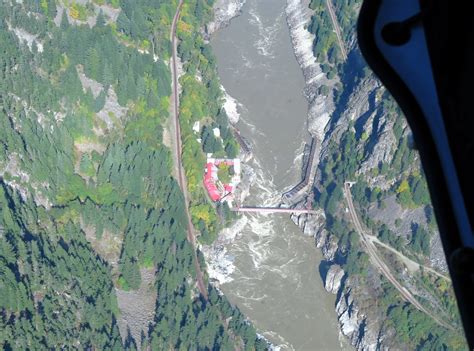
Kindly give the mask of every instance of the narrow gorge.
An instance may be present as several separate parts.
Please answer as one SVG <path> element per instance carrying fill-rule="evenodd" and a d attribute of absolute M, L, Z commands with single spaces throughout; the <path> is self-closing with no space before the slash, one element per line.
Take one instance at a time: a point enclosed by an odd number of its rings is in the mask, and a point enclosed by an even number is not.
<path fill-rule="evenodd" d="M 444 299 L 443 294 L 452 294 L 449 285 L 441 290 L 446 265 L 417 153 L 410 146 L 410 131 L 399 109 L 378 81 L 368 70 L 358 50 L 354 25 L 359 3 L 336 8 L 336 15 L 349 14 L 341 30 L 345 41 L 346 61 L 341 60 L 341 55 L 332 62 L 317 57 L 317 39 L 311 31 L 316 17 L 326 10 L 324 1 L 287 0 L 284 11 L 295 57 L 303 73 L 305 85 L 301 87 L 308 107 L 307 118 L 301 122 L 305 133 L 299 135 L 301 143 L 290 173 L 300 172 L 309 149 L 303 146 L 312 138 L 316 141 L 315 178 L 311 180 L 307 196 L 299 199 L 296 207 L 314 206 L 320 214 L 292 216 L 294 222 L 307 237 L 314 238 L 314 246 L 321 251 L 322 257 L 311 263 L 321 278 L 308 275 L 306 279 L 322 279 L 326 290 L 336 297 L 333 307 L 341 335 L 353 346 L 361 350 L 373 350 L 412 342 L 400 334 L 390 317 L 398 309 L 402 309 L 437 326 L 429 342 L 444 334 L 443 327 L 427 316 L 403 304 L 403 299 L 393 294 L 392 288 L 370 263 L 360 244 L 347 213 L 347 205 L 341 189 L 346 181 L 354 182 L 354 196 L 365 226 L 376 236 L 379 243 L 377 247 L 384 260 L 394 265 L 396 277 L 422 301 L 423 305 L 434 306 L 445 314 L 458 331 L 446 337 L 446 342 L 456 342 L 461 335 L 455 304 Z M 233 280 L 236 275 L 235 253 L 231 249 L 235 242 L 245 240 L 241 235 L 251 235 L 245 229 L 250 219 L 242 217 L 233 228 L 225 230 L 209 260 L 216 273 L 215 277 L 224 284 L 223 290 L 232 297 L 232 292 L 225 290 L 226 279 Z M 232 17 L 241 14 L 244 1 L 220 1 L 215 6 L 217 19 L 226 27 Z M 277 196 L 299 181 L 299 176 L 291 178 L 287 176 L 283 187 L 272 188 L 259 200 L 270 199 L 265 205 L 274 205 L 281 202 Z M 275 167 L 270 163 L 261 162 L 249 170 L 252 186 L 260 187 L 271 174 L 259 175 L 259 168 Z M 240 305 L 247 305 L 246 314 L 261 328 L 258 318 L 254 318 L 246 298 L 256 290 L 249 288 L 241 292 L 248 294 L 233 301 Z M 286 228 L 269 224 L 264 228 L 254 225 L 253 232 L 265 232 L 269 237 Z M 411 262 L 416 261 L 408 270 L 393 254 L 383 248 L 382 244 Z M 253 125 L 242 127 L 252 141 L 262 129 Z M 242 59 L 248 68 L 254 62 L 236 50 L 233 65 Z M 257 20 L 261 33 L 271 37 L 273 31 Z M 408 184 L 412 194 L 411 205 L 407 205 L 406 194 L 402 184 Z M 237 108 L 245 116 L 242 123 L 249 124 L 245 103 Z M 432 276 L 419 269 L 424 265 L 438 271 Z M 243 9 L 244 16 L 255 7 L 249 0 Z M 388 294 L 379 308 L 373 308 L 373 302 Z M 273 55 L 268 46 L 259 49 L 263 55 Z M 264 295 L 251 297 L 256 300 L 271 298 Z M 296 347 L 290 343 L 281 343 L 282 348 Z M 248 77 L 244 75 L 233 79 L 240 79 L 238 85 Z M 403 242 L 409 242 L 410 248 L 402 249 Z M 245 247 L 255 254 L 260 255 L 255 248 Z M 344 340 L 339 347 L 347 347 Z M 211 28 L 215 30 L 219 25 L 213 24 Z"/>

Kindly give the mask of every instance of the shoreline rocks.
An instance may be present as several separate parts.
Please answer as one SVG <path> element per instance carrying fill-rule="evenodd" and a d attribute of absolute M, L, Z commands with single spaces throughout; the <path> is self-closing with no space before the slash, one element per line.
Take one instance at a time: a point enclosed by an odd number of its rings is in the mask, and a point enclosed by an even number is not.
<path fill-rule="evenodd" d="M 326 127 L 330 119 L 330 115 L 334 109 L 334 105 L 331 96 L 325 96 L 318 94 L 318 88 L 323 84 L 327 82 L 325 75 L 322 71 L 320 64 L 317 62 L 313 54 L 313 48 L 314 35 L 309 32 L 306 28 L 309 21 L 312 15 L 312 11 L 309 7 L 309 0 L 287 0 L 286 14 L 288 25 L 296 59 L 302 69 L 306 84 L 304 92 L 309 104 L 308 121 L 308 130 L 312 136 L 316 136 L 321 143 L 324 139 Z"/>
<path fill-rule="evenodd" d="M 236 17 L 240 15 L 242 8 L 246 1 L 247 0 L 217 0 L 213 6 L 214 10 L 214 19 L 206 25 L 204 32 L 204 37 L 208 40 L 213 33 L 222 28 L 229 25 L 231 20 Z"/>
<path fill-rule="evenodd" d="M 367 322 L 368 318 L 360 312 L 359 303 L 355 299 L 355 294 L 351 285 L 351 278 L 345 279 L 346 274 L 338 263 L 338 259 L 344 254 L 343 249 L 338 244 L 338 240 L 325 229 L 325 212 L 321 210 L 321 215 L 315 216 L 292 216 L 293 221 L 300 227 L 304 234 L 315 236 L 315 246 L 320 249 L 324 258 L 323 265 L 329 267 L 323 280 L 325 288 L 328 292 L 337 295 L 335 309 L 339 324 L 340 331 L 357 350 L 375 350 L 379 345 L 378 334 L 379 326 Z M 330 85 L 320 67 L 313 54 L 313 46 L 314 36 L 306 29 L 312 15 L 312 11 L 309 7 L 309 0 L 287 0 L 287 20 L 296 58 L 303 72 L 306 84 L 304 92 L 309 104 L 308 121 L 307 128 L 310 134 L 315 137 L 319 143 L 318 152 L 321 156 L 326 148 L 324 144 L 330 135 L 328 129 L 330 122 L 330 117 L 335 108 L 332 95 L 324 96 L 318 94 L 319 87 L 324 84 Z M 319 167 L 317 163 L 312 167 Z M 307 200 L 303 199 L 302 204 Z"/>
<path fill-rule="evenodd" d="M 326 291 L 330 292 L 333 294 L 337 294 L 338 291 L 342 284 L 342 280 L 345 274 L 344 270 L 339 265 L 335 264 L 336 265 L 331 265 L 326 275 L 325 283 L 324 284 Z"/>

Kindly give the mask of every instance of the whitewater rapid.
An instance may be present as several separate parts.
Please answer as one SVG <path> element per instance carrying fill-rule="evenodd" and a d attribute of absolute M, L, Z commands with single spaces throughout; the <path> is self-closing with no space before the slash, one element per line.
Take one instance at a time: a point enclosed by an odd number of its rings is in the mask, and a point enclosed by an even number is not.
<path fill-rule="evenodd" d="M 234 19 L 230 26 L 216 33 L 211 41 L 217 60 L 221 81 L 225 90 L 227 114 L 235 121 L 242 134 L 252 144 L 253 158 L 243 165 L 245 175 L 243 184 L 251 186 L 241 191 L 246 196 L 240 205 L 247 206 L 279 206 L 281 194 L 300 181 L 303 152 L 309 139 L 307 130 L 308 104 L 304 93 L 305 81 L 294 54 L 286 17 L 287 4 L 285 0 L 247 0 L 240 17 Z M 224 230 L 212 246 L 203 248 L 211 280 L 254 324 L 262 335 L 283 350 L 305 350 L 317 344 L 320 349 L 335 349 L 339 347 L 337 322 L 334 313 L 334 297 L 325 291 L 320 278 L 318 268 L 321 259 L 312 239 L 303 235 L 287 215 L 242 214 L 231 228 Z"/>

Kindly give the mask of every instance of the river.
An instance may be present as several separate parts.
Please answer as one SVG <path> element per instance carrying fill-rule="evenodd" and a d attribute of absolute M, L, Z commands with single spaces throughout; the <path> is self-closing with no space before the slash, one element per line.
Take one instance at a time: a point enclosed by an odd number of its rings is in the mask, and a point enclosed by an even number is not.
<path fill-rule="evenodd" d="M 220 78 L 228 94 L 238 101 L 240 117 L 238 127 L 253 145 L 254 157 L 248 164 L 255 173 L 255 182 L 244 205 L 277 205 L 283 192 L 298 182 L 301 176 L 301 164 L 303 145 L 309 138 L 306 125 L 308 104 L 303 95 L 304 79 L 293 52 L 285 16 L 286 0 L 248 0 L 244 6 L 242 15 L 234 19 L 230 26 L 216 33 L 210 41 L 217 59 Z M 304 236 L 298 227 L 285 215 L 246 215 L 237 224 L 230 240 L 221 240 L 219 263 L 210 261 L 211 275 L 219 276 L 221 291 L 249 317 L 264 336 L 283 350 L 341 350 L 341 345 L 336 317 L 334 310 L 335 296 L 325 292 L 318 270 L 321 256 L 314 243 L 314 239 Z"/>

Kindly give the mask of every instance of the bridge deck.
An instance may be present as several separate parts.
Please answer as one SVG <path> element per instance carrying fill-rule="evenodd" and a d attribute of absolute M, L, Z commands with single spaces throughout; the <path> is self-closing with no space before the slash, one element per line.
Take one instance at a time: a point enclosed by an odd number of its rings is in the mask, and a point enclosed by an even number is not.
<path fill-rule="evenodd" d="M 302 209 L 282 208 L 258 207 L 239 207 L 237 208 L 232 208 L 231 211 L 238 212 L 244 212 L 265 213 L 282 213 L 303 214 L 315 214 L 319 212 L 315 210 L 306 209 Z"/>

